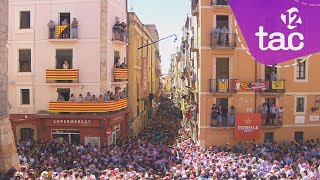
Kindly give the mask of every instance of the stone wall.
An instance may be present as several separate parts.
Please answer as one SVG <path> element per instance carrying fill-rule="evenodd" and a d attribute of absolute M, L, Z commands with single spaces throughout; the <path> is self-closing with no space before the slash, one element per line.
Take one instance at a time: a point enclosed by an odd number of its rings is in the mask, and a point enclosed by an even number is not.
<path fill-rule="evenodd" d="M 8 51 L 6 46 L 8 37 L 8 0 L 0 0 L 0 173 L 4 173 L 13 167 L 18 169 L 19 162 L 16 150 L 14 138 L 12 129 L 11 124 L 8 118 L 7 90 L 8 80 L 7 75 L 8 65 L 7 67 L 8 59 Z"/>

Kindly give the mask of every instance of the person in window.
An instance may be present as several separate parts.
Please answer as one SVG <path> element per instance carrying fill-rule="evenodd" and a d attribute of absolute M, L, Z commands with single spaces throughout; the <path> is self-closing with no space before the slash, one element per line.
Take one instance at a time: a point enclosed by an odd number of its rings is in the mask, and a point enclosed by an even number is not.
<path fill-rule="evenodd" d="M 118 63 L 115 63 L 114 66 L 114 68 L 119 68 L 119 67 Z"/>
<path fill-rule="evenodd" d="M 284 110 L 283 107 L 280 107 L 279 111 L 278 109 L 278 124 L 281 125 L 282 125 L 282 119 Z"/>
<path fill-rule="evenodd" d="M 78 36 L 78 22 L 75 17 L 74 19 L 73 17 L 72 25 L 71 23 L 72 32 L 71 30 L 72 36 L 72 38 L 75 39 L 76 38 L 77 40 Z"/>
<path fill-rule="evenodd" d="M 271 108 L 270 106 L 271 119 L 271 123 L 272 125 L 275 124 L 276 116 L 276 110 L 277 112 L 275 104 L 272 104 Z"/>
<path fill-rule="evenodd" d="M 273 70 L 270 75 L 270 89 L 272 89 L 272 85 L 273 81 L 277 81 L 277 76 L 275 72 Z"/>
<path fill-rule="evenodd" d="M 51 19 L 47 25 L 49 28 L 49 39 L 54 39 L 55 35 L 55 22 L 52 20 Z"/>
<path fill-rule="evenodd" d="M 63 66 L 62 64 L 62 69 L 69 69 L 69 67 L 70 69 L 69 64 L 67 60 L 65 60 Z"/>
<path fill-rule="evenodd" d="M 235 124 L 235 120 L 236 108 L 233 106 L 230 107 L 229 118 L 230 126 L 234 126 Z"/>
<path fill-rule="evenodd" d="M 261 121 L 262 125 L 265 125 L 266 121 L 267 111 L 268 113 L 268 106 L 267 108 L 266 103 L 262 103 L 264 104 L 261 106 L 260 105 L 259 111 L 261 114 Z"/>
<path fill-rule="evenodd" d="M 225 25 L 221 30 L 221 34 L 222 40 L 221 40 L 223 44 L 223 46 L 227 46 L 228 44 L 228 42 L 227 35 L 229 31 L 226 27 Z"/>
<path fill-rule="evenodd" d="M 59 93 L 58 96 L 57 101 L 65 101 L 64 97 Z"/>
<path fill-rule="evenodd" d="M 79 96 L 78 101 L 82 102 L 84 100 L 82 94 L 79 94 Z"/>
<path fill-rule="evenodd" d="M 68 27 L 69 29 L 68 24 L 69 24 L 67 19 L 65 19 L 61 22 L 61 26 L 67 26 L 66 30 L 65 28 L 64 31 L 62 33 L 62 38 L 68 38 L 68 30 L 69 32 Z"/>
<path fill-rule="evenodd" d="M 127 96 L 127 94 L 125 88 L 122 92 L 122 98 L 126 98 Z"/>
<path fill-rule="evenodd" d="M 85 98 L 85 101 L 92 101 L 92 95 L 91 97 L 90 92 L 87 92 L 87 94 Z"/>
<path fill-rule="evenodd" d="M 76 101 L 76 99 L 73 93 L 72 95 L 71 93 L 69 101 L 74 102 Z"/>

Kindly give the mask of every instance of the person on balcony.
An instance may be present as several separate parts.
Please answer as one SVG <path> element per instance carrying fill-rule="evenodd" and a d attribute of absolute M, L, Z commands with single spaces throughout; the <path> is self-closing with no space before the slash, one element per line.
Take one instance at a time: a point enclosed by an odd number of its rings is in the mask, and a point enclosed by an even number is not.
<path fill-rule="evenodd" d="M 213 45 L 218 45 L 220 42 L 221 29 L 218 27 L 217 26 L 214 30 L 214 38 L 215 38 L 213 43 L 215 44 Z"/>
<path fill-rule="evenodd" d="M 282 125 L 283 121 L 282 123 L 282 119 L 284 111 L 283 107 L 280 107 L 278 111 L 278 124 L 281 125 Z"/>
<path fill-rule="evenodd" d="M 218 122 L 218 126 L 222 126 L 223 125 L 222 118 L 222 106 L 220 105 L 219 104 L 217 116 Z"/>
<path fill-rule="evenodd" d="M 67 26 L 67 28 L 63 30 L 62 34 L 62 38 L 70 38 L 68 37 L 69 31 L 68 27 L 69 28 L 68 26 L 69 24 L 67 19 L 65 19 L 61 22 L 61 26 Z"/>
<path fill-rule="evenodd" d="M 103 96 L 101 94 L 98 99 L 99 102 L 103 102 L 104 100 Z"/>
<path fill-rule="evenodd" d="M 213 121 L 217 121 L 217 117 L 219 109 L 216 105 L 217 104 L 213 104 L 212 111 L 212 119 Z"/>
<path fill-rule="evenodd" d="M 228 39 L 227 38 L 229 31 L 226 27 L 225 25 L 221 30 L 221 35 L 222 39 L 221 40 L 223 44 L 223 46 L 227 46 L 228 44 Z"/>
<path fill-rule="evenodd" d="M 69 69 L 70 68 L 69 64 L 67 60 L 65 60 L 63 66 L 62 64 L 62 69 Z"/>
<path fill-rule="evenodd" d="M 58 96 L 57 100 L 58 102 L 63 101 L 65 101 L 64 97 L 59 93 Z"/>
<path fill-rule="evenodd" d="M 114 68 L 119 68 L 121 67 L 117 64 L 119 63 L 114 63 Z"/>
<path fill-rule="evenodd" d="M 113 92 L 111 92 L 110 94 L 110 98 L 111 102 L 113 100 L 115 100 L 115 98 Z"/>
<path fill-rule="evenodd" d="M 235 124 L 235 119 L 236 109 L 233 105 L 232 107 L 231 105 L 229 115 L 230 126 L 234 126 Z"/>
<path fill-rule="evenodd" d="M 84 100 L 82 94 L 79 94 L 79 96 L 78 101 L 81 102 Z"/>
<path fill-rule="evenodd" d="M 259 111 L 261 114 L 261 122 L 262 120 L 261 124 L 264 125 L 265 125 L 266 121 L 267 114 L 268 110 L 268 106 L 267 108 L 266 103 L 262 103 L 264 104 L 261 106 L 260 105 Z"/>
<path fill-rule="evenodd" d="M 49 39 L 54 39 L 55 35 L 55 22 L 52 20 L 51 19 L 47 25 L 49 28 Z"/>
<path fill-rule="evenodd" d="M 270 75 L 270 89 L 272 89 L 272 83 L 276 81 L 277 81 L 277 76 L 275 72 L 273 70 Z"/>
<path fill-rule="evenodd" d="M 76 39 L 78 38 L 78 22 L 75 17 L 74 19 L 73 17 L 73 20 L 71 26 L 71 31 L 72 35 L 71 33 L 71 38 Z"/>
<path fill-rule="evenodd" d="M 104 95 L 104 101 L 110 101 L 111 99 L 111 95 L 110 91 L 107 91 Z"/>
<path fill-rule="evenodd" d="M 74 95 L 75 94 L 71 94 L 69 100 L 69 101 L 74 102 L 76 101 L 76 99 Z"/>
<path fill-rule="evenodd" d="M 92 95 L 91 97 L 90 92 L 87 92 L 87 94 L 85 98 L 85 101 L 92 101 Z"/>
<path fill-rule="evenodd" d="M 98 100 L 95 95 L 92 95 L 91 101 L 95 101 L 94 102 L 98 101 Z"/>
<path fill-rule="evenodd" d="M 272 125 L 275 125 L 276 124 L 275 120 L 276 122 L 276 117 L 277 109 L 275 105 L 276 104 L 272 104 L 272 106 L 270 108 L 271 117 L 270 120 Z"/>

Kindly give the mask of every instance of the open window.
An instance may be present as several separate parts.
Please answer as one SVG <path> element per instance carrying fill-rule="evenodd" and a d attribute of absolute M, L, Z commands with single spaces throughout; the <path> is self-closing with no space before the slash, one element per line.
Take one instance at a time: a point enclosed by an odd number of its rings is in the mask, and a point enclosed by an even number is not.
<path fill-rule="evenodd" d="M 72 69 L 73 67 L 73 50 L 71 49 L 59 49 L 61 50 L 56 50 L 56 69 L 63 69 L 63 65 L 66 60 L 69 65 L 69 69 Z"/>

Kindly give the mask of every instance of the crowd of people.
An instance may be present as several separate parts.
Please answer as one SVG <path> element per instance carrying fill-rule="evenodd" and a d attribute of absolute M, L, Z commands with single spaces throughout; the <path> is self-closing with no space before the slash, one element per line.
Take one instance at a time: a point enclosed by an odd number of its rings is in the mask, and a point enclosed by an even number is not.
<path fill-rule="evenodd" d="M 112 91 L 107 91 L 104 95 L 100 95 L 99 97 L 94 96 L 96 95 L 91 95 L 90 91 L 89 93 L 88 91 L 87 94 L 84 98 L 82 94 L 79 94 L 78 98 L 73 94 L 74 93 L 70 94 L 70 97 L 68 101 L 74 102 L 78 101 L 79 102 L 97 102 L 112 101 L 122 99 L 127 97 L 127 93 L 125 89 L 124 88 L 122 92 L 116 91 L 116 93 L 110 92 Z M 66 100 L 59 92 L 58 96 L 57 101 L 66 101 Z"/>
<path fill-rule="evenodd" d="M 109 146 L 104 144 L 99 147 L 85 146 L 78 144 L 67 144 L 60 142 L 45 142 L 21 141 L 17 142 L 17 148 L 22 166 L 18 171 L 12 169 L 6 174 L 4 179 L 41 179 L 67 180 L 120 179 L 127 179 L 131 180 L 140 179 L 186 180 L 191 179 L 197 180 L 226 179 L 300 179 L 307 180 L 320 178 L 320 139 L 303 142 L 266 142 L 258 145 L 254 140 L 250 143 L 240 143 L 236 145 L 215 146 L 203 148 L 193 142 L 190 138 L 190 130 L 184 127 L 181 121 L 182 115 L 180 110 L 167 99 L 161 96 L 159 111 L 139 136 L 120 140 L 115 144 Z"/>

